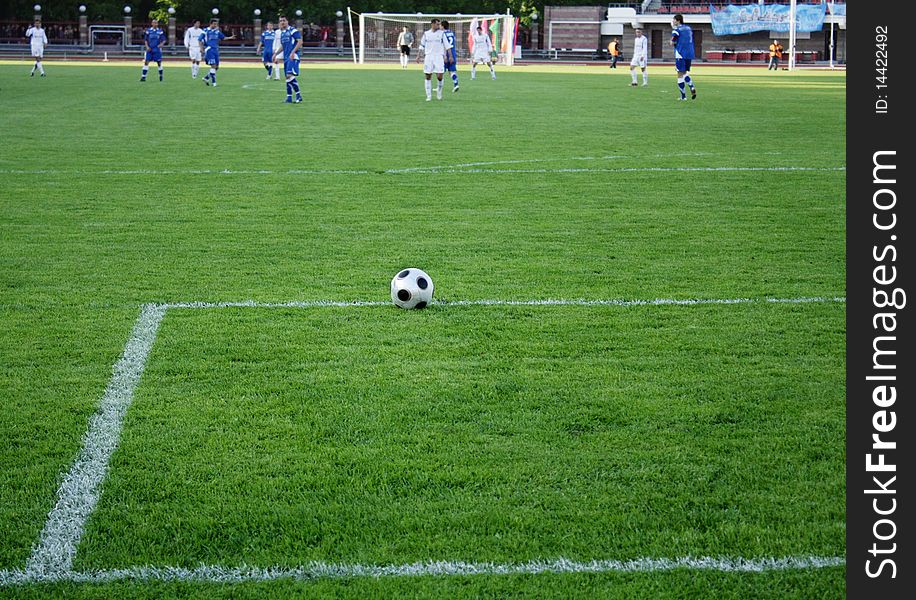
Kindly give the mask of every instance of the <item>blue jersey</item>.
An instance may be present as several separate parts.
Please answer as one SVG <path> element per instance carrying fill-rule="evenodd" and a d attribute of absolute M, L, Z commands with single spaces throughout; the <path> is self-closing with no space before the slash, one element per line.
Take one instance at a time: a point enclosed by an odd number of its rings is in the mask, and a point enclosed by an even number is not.
<path fill-rule="evenodd" d="M 150 27 L 144 31 L 143 37 L 150 49 L 155 50 L 165 43 L 166 39 L 165 34 L 161 28 L 154 28 Z"/>
<path fill-rule="evenodd" d="M 293 27 L 289 27 L 285 30 L 279 30 L 277 35 L 279 36 L 284 58 L 287 61 L 292 59 L 293 51 L 301 37 L 301 33 Z"/>
<path fill-rule="evenodd" d="M 210 51 L 218 53 L 219 45 L 219 41 L 226 37 L 224 33 L 220 30 L 207 27 L 202 32 L 199 37 L 199 41 L 203 42 L 208 52 Z"/>
<path fill-rule="evenodd" d="M 268 31 L 264 31 L 261 35 L 261 42 L 263 46 L 263 52 L 273 51 L 274 40 L 276 35 L 276 30 L 272 30 Z"/>
<path fill-rule="evenodd" d="M 675 45 L 675 59 L 682 59 L 691 60 L 695 58 L 692 31 L 690 27 L 684 24 L 675 27 L 672 33 L 672 40 Z"/>
<path fill-rule="evenodd" d="M 454 32 L 449 29 L 443 31 L 444 34 L 449 43 L 452 47 L 446 52 L 450 52 L 452 63 L 456 62 L 457 54 L 456 46 L 455 41 L 455 36 Z"/>

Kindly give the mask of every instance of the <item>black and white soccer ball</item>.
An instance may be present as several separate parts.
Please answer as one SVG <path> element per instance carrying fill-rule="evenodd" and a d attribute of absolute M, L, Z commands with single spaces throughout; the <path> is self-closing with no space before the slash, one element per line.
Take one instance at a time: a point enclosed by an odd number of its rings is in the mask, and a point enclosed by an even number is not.
<path fill-rule="evenodd" d="M 417 268 L 408 268 L 399 271 L 391 281 L 391 294 L 392 302 L 398 307 L 404 309 L 418 309 L 425 308 L 432 300 L 434 289 L 433 281 L 427 273 Z"/>

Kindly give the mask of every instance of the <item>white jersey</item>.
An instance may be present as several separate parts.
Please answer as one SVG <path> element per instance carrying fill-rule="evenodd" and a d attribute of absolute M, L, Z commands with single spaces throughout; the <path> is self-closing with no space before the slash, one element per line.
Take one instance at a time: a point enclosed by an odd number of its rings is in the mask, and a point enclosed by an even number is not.
<path fill-rule="evenodd" d="M 492 42 L 488 34 L 484 33 L 479 34 L 475 33 L 472 37 L 473 43 L 473 50 L 474 58 L 483 58 L 490 59 L 490 55 L 493 49 Z"/>
<path fill-rule="evenodd" d="M 441 56 L 444 58 L 446 50 L 452 49 L 452 45 L 448 40 L 443 30 L 428 30 L 424 32 L 419 48 L 424 51 L 426 56 Z"/>
<path fill-rule="evenodd" d="M 184 46 L 187 48 L 195 48 L 199 49 L 199 38 L 204 29 L 196 27 L 191 27 L 186 29 L 184 37 Z"/>
<path fill-rule="evenodd" d="M 31 48 L 34 51 L 39 50 L 43 50 L 44 46 L 48 43 L 48 39 L 43 28 L 34 26 L 27 28 L 26 37 L 30 38 Z"/>
<path fill-rule="evenodd" d="M 647 45 L 647 39 L 644 35 L 634 39 L 634 49 L 630 64 L 631 68 L 635 67 L 639 67 L 643 69 L 647 68 L 647 58 L 648 54 Z"/>
<path fill-rule="evenodd" d="M 639 37 L 634 38 L 633 58 L 639 58 L 646 57 L 648 52 L 647 41 L 647 37 L 643 35 Z"/>

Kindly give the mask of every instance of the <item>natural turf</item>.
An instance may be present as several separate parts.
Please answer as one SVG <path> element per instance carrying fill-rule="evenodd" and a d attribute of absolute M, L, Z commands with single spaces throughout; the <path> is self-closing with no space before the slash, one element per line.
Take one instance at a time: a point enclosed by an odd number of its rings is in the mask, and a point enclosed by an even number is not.
<path fill-rule="evenodd" d="M 461 92 L 425 104 L 418 70 L 303 68 L 304 105 L 283 106 L 282 83 L 264 81 L 262 69 L 222 69 L 216 90 L 191 80 L 187 69 L 167 66 L 165 82 L 138 83 L 138 67 L 49 65 L 47 79 L 29 79 L 23 65 L 0 65 L 0 228 L 0 438 L 11 441 L 0 453 L 0 569 L 22 567 L 54 501 L 59 474 L 70 464 L 142 303 L 192 301 L 385 300 L 389 278 L 404 265 L 430 271 L 442 300 L 844 297 L 845 171 L 644 170 L 778 167 L 840 169 L 845 165 L 845 76 L 836 74 L 697 69 L 698 101 L 678 103 L 671 69 L 651 69 L 650 87 L 630 89 L 626 72 L 518 69 L 470 82 L 463 71 Z M 309 560 L 378 564 L 431 560 L 521 562 L 534 558 L 844 556 L 844 303 L 637 307 L 440 306 L 413 314 L 391 308 L 171 309 L 163 322 L 101 497 L 77 556 L 77 568 L 210 564 L 297 565 Z M 426 595 L 617 595 L 621 597 L 835 597 L 843 595 L 843 568 L 786 573 L 491 576 L 396 581 L 247 584 L 235 590 L 244 597 L 291 593 Z M 222 595 L 220 585 L 150 584 L 4 587 L 10 593 Z"/>

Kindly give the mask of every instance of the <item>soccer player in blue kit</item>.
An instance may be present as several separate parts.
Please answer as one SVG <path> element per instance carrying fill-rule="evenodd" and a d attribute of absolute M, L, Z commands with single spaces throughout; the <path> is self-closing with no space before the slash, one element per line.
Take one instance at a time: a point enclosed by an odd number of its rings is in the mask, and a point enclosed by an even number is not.
<path fill-rule="evenodd" d="M 216 88 L 216 74 L 219 67 L 219 42 L 222 40 L 229 40 L 234 39 L 234 36 L 226 36 L 220 29 L 218 19 L 211 19 L 209 27 L 203 30 L 200 35 L 199 40 L 206 64 L 210 67 L 208 74 L 203 78 L 206 85 L 212 85 Z"/>
<path fill-rule="evenodd" d="M 150 24 L 149 28 L 145 30 L 143 35 L 145 50 L 144 64 L 140 81 L 145 82 L 149 67 L 149 62 L 153 61 L 158 64 L 159 81 L 163 81 L 162 54 L 161 46 L 165 44 L 166 38 L 165 34 L 158 24 L 158 20 L 153 19 Z"/>
<path fill-rule="evenodd" d="M 280 17 L 279 22 L 280 28 L 277 34 L 280 40 L 280 47 L 274 56 L 275 60 L 282 52 L 284 59 L 284 69 L 286 77 L 287 96 L 285 102 L 290 103 L 302 103 L 302 98 L 300 88 L 297 80 L 300 61 L 298 52 L 302 45 L 302 36 L 298 30 L 290 26 L 286 17 Z M 295 91 L 295 100 L 292 99 Z"/>
<path fill-rule="evenodd" d="M 262 32 L 260 39 L 260 44 L 262 57 L 262 61 L 267 72 L 267 80 L 271 79 L 274 67 L 274 54 L 273 50 L 276 33 L 272 22 L 268 21 L 264 32 Z M 275 79 L 279 79 L 279 73 L 277 73 Z"/>
<path fill-rule="evenodd" d="M 684 23 L 683 16 L 678 13 L 673 16 L 672 25 L 673 29 L 671 43 L 675 51 L 675 63 L 677 74 L 677 81 L 680 92 L 680 100 L 686 100 L 685 84 L 690 87 L 692 99 L 696 99 L 696 90 L 689 73 L 694 56 L 694 49 L 692 29 Z"/>
<path fill-rule="evenodd" d="M 455 41 L 455 34 L 450 29 L 448 21 L 444 20 L 440 22 L 445 36 L 452 48 L 446 50 L 445 63 L 446 70 L 449 71 L 453 82 L 453 92 L 459 92 L 459 87 L 457 69 L 457 51 Z"/>

